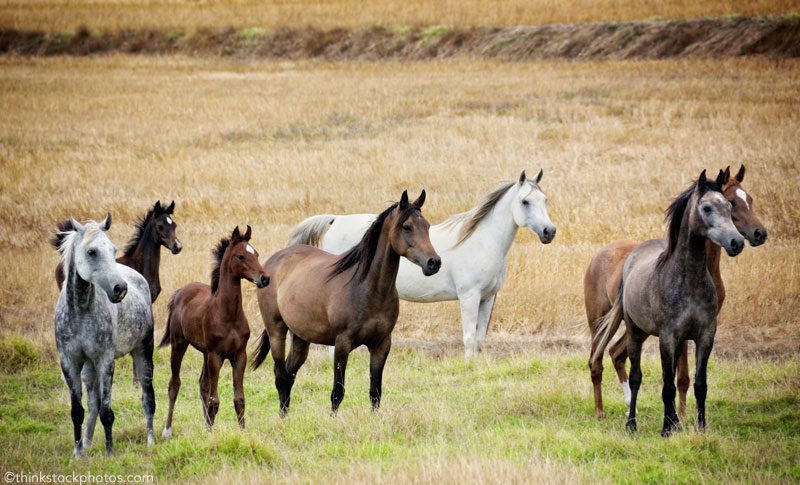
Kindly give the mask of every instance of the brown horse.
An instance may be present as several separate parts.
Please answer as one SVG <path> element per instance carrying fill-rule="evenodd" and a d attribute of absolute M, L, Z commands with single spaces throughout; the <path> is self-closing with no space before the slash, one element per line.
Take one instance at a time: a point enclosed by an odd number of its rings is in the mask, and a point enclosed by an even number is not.
<path fill-rule="evenodd" d="M 116 259 L 117 263 L 130 267 L 142 275 L 149 285 L 151 303 L 155 302 L 161 291 L 159 272 L 160 264 L 160 249 L 162 245 L 176 255 L 183 249 L 176 233 L 177 225 L 172 218 L 175 207 L 174 201 L 165 209 L 158 200 L 153 207 L 135 224 L 134 234 L 125 249 L 123 255 Z M 57 232 L 51 243 L 58 249 L 66 233 L 73 229 L 68 219 L 59 223 Z M 55 269 L 55 278 L 60 291 L 65 277 L 61 260 Z M 139 382 L 137 370 L 134 364 L 133 373 L 133 381 L 135 385 Z"/>
<path fill-rule="evenodd" d="M 247 360 L 246 347 L 251 332 L 242 306 L 241 279 L 252 281 L 259 288 L 267 287 L 269 280 L 259 263 L 258 254 L 250 244 L 251 230 L 249 225 L 245 234 L 241 235 L 237 226 L 230 237 L 220 241 L 213 253 L 215 260 L 210 285 L 194 282 L 180 289 L 171 297 L 166 331 L 158 347 L 163 347 L 171 342 L 171 379 L 169 385 L 169 408 L 166 424 L 161 436 L 171 438 L 174 406 L 181 385 L 180 372 L 182 360 L 189 345 L 203 353 L 204 361 L 200 381 L 200 392 L 207 428 L 212 428 L 219 406 L 217 389 L 220 369 L 225 360 L 229 360 L 233 370 L 234 406 L 240 427 L 245 427 L 243 380 Z"/>
<path fill-rule="evenodd" d="M 391 334 L 398 316 L 399 300 L 395 284 L 401 255 L 422 268 L 423 273 L 428 276 L 435 274 L 441 266 L 441 259 L 433 248 L 428 235 L 429 224 L 420 211 L 425 199 L 424 189 L 416 201 L 409 203 L 407 192 L 403 192 L 400 202 L 392 205 L 377 217 L 359 243 L 343 255 L 337 256 L 307 245 L 295 245 L 277 252 L 264 263 L 264 269 L 272 284 L 258 292 L 258 300 L 265 328 L 252 365 L 257 369 L 271 349 L 274 361 L 275 384 L 280 398 L 279 416 L 285 416 L 290 404 L 290 394 L 297 372 L 307 358 L 310 343 L 334 346 L 334 382 L 331 397 L 332 409 L 335 413 L 344 396 L 345 372 L 349 353 L 358 346 L 366 345 L 370 352 L 370 398 L 374 409 L 380 407 L 383 369 L 391 347 Z M 284 361 L 287 330 L 292 331 L 292 346 L 288 360 Z"/>
<path fill-rule="evenodd" d="M 584 292 L 587 318 L 593 339 L 591 353 L 595 352 L 595 338 L 600 321 L 612 308 L 622 277 L 623 266 L 626 259 L 639 243 L 632 240 L 620 240 L 605 246 L 592 260 L 584 276 Z M 730 167 L 725 168 L 724 177 L 723 195 L 732 205 L 731 215 L 734 224 L 739 232 L 755 247 L 764 243 L 767 238 L 767 230 L 754 213 L 752 199 L 742 186 L 746 168 L 742 165 L 735 177 L 731 177 Z M 707 267 L 717 291 L 718 312 L 721 308 L 726 294 L 720 271 L 721 247 L 708 241 L 706 245 L 706 255 Z M 625 395 L 626 404 L 629 404 L 630 392 L 625 364 L 628 356 L 625 339 L 623 335 L 612 344 L 609 351 Z M 690 381 L 688 371 L 688 355 L 684 348 L 677 363 L 677 385 L 679 396 L 679 417 L 685 419 L 686 396 Z M 602 400 L 602 378 L 603 368 L 602 361 L 598 360 L 590 368 L 594 388 L 595 410 L 598 419 L 602 419 L 604 415 Z M 662 244 L 666 247 L 666 241 L 662 240 Z"/>

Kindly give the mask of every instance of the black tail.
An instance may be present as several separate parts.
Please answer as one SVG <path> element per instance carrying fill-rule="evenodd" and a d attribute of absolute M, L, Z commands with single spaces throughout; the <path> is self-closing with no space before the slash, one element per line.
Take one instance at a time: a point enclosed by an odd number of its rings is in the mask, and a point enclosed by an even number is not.
<path fill-rule="evenodd" d="M 61 246 L 66 236 L 66 232 L 72 231 L 74 230 L 71 223 L 69 219 L 65 219 L 57 224 L 57 230 L 50 240 L 50 244 L 57 250 L 61 253 Z"/>
<path fill-rule="evenodd" d="M 173 310 L 174 303 L 175 299 L 179 292 L 180 291 L 176 291 L 170 299 L 168 303 L 168 317 L 165 331 L 163 336 L 158 346 L 160 348 L 167 346 L 170 342 L 171 338 L 171 322 Z"/>
<path fill-rule="evenodd" d="M 263 362 L 266 358 L 269 353 L 270 349 L 269 338 L 267 332 L 263 331 L 255 353 L 252 358 L 251 363 L 252 369 L 257 369 Z"/>

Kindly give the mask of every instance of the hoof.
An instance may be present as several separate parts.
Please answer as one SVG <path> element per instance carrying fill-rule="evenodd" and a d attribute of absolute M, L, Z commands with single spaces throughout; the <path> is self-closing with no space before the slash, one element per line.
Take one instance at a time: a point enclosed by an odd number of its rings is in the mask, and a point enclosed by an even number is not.
<path fill-rule="evenodd" d="M 606 418 L 605 414 L 603 410 L 596 410 L 596 419 L 598 420 L 602 420 Z"/>
<path fill-rule="evenodd" d="M 635 420 L 629 420 L 626 425 L 626 428 L 629 433 L 634 434 L 636 433 L 637 429 L 637 425 Z"/>
<path fill-rule="evenodd" d="M 111 457 L 114 456 L 114 452 L 113 447 L 109 446 L 107 446 L 106 451 L 106 455 L 107 457 Z"/>
<path fill-rule="evenodd" d="M 171 428 L 167 428 L 165 427 L 162 432 L 162 438 L 166 439 L 170 439 L 172 436 L 172 432 Z M 149 442 L 149 438 L 148 436 L 148 440 Z"/>
<path fill-rule="evenodd" d="M 85 450 L 90 448 L 92 443 L 92 440 L 84 437 L 82 444 L 82 450 Z"/>
<path fill-rule="evenodd" d="M 155 445 L 155 440 L 152 432 L 148 432 L 147 435 L 147 446 L 150 447 Z"/>
<path fill-rule="evenodd" d="M 76 445 L 73 451 L 73 458 L 81 458 L 83 455 L 83 449 L 79 446 Z"/>

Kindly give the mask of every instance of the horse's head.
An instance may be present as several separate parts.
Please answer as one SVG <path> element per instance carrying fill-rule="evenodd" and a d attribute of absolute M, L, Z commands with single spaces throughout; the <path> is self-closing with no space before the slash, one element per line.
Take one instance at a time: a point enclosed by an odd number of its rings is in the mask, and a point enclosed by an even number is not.
<path fill-rule="evenodd" d="M 689 222 L 691 231 L 695 234 L 706 237 L 716 244 L 724 248 L 729 256 L 736 256 L 744 249 L 744 240 L 731 219 L 731 205 L 722 194 L 725 177 L 724 173 L 721 169 L 715 182 L 709 182 L 706 177 L 706 170 L 702 171 L 695 187 L 693 197 L 695 201 L 694 210 L 690 214 Z"/>
<path fill-rule="evenodd" d="M 527 179 L 523 169 L 516 187 L 516 194 L 511 204 L 513 218 L 518 227 L 527 227 L 538 235 L 542 243 L 547 244 L 553 241 L 556 234 L 556 228 L 550 219 L 546 207 L 546 196 L 538 185 L 543 175 L 543 169 L 539 172 L 535 179 Z"/>
<path fill-rule="evenodd" d="M 418 199 L 409 203 L 407 191 L 404 191 L 398 204 L 396 210 L 392 211 L 390 225 L 389 237 L 393 250 L 398 254 L 421 267 L 425 276 L 430 276 L 438 272 L 441 266 L 441 259 L 434 249 L 429 237 L 430 223 L 422 216 L 421 209 L 424 203 L 426 195 L 424 188 Z"/>
<path fill-rule="evenodd" d="M 108 213 L 105 219 L 99 223 L 91 221 L 83 225 L 71 217 L 69 221 L 76 234 L 76 239 L 70 254 L 71 262 L 81 279 L 98 286 L 105 292 L 112 303 L 120 303 L 127 293 L 127 284 L 118 271 L 115 258 L 116 248 L 105 233 L 111 226 L 112 214 Z"/>
<path fill-rule="evenodd" d="M 174 254 L 178 254 L 182 249 L 182 245 L 178 238 L 176 233 L 177 229 L 177 225 L 172 217 L 175 206 L 174 199 L 168 207 L 164 208 L 158 200 L 153 209 L 153 221 L 156 241 Z"/>
<path fill-rule="evenodd" d="M 238 225 L 233 231 L 230 240 L 230 244 L 228 250 L 230 254 L 229 259 L 229 266 L 231 274 L 234 278 L 242 278 L 252 282 L 259 288 L 265 288 L 269 283 L 269 279 L 259 261 L 259 256 L 257 251 L 251 246 L 249 242 L 251 238 L 251 228 L 248 224 L 246 233 L 242 235 L 239 230 Z"/>
<path fill-rule="evenodd" d="M 753 199 L 744 189 L 741 185 L 745 175 L 745 168 L 742 164 L 739 170 L 735 177 L 731 177 L 730 166 L 725 169 L 725 184 L 723 188 L 723 193 L 725 197 L 732 205 L 731 218 L 738 231 L 750 242 L 751 246 L 755 247 L 762 244 L 766 241 L 768 234 L 767 230 L 758 218 L 753 211 Z"/>

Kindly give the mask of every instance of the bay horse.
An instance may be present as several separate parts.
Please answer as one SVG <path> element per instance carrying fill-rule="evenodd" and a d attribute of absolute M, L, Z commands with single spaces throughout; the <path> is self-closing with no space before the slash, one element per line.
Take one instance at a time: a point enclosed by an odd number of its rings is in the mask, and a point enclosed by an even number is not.
<path fill-rule="evenodd" d="M 153 365 L 153 322 L 148 284 L 142 275 L 128 267 L 117 263 L 114 258 L 116 249 L 105 233 L 111 227 L 111 213 L 100 223 L 91 221 L 83 225 L 70 217 L 68 227 L 62 225 L 59 236 L 61 260 L 66 276 L 55 310 L 55 336 L 63 377 L 70 391 L 74 439 L 73 456 L 81 456 L 91 443 L 95 420 L 99 416 L 104 427 L 107 454 L 113 454 L 112 428 L 115 418 L 111 405 L 111 389 L 116 358 L 129 353 L 133 356 L 136 368 L 140 370 L 143 406 L 146 420 L 148 446 L 154 444 L 152 425 L 155 401 L 152 383 Z M 86 386 L 89 411 L 85 435 L 81 436 L 84 411 L 82 406 L 82 379 Z"/>
<path fill-rule="evenodd" d="M 620 240 L 609 244 L 594 256 L 584 276 L 584 293 L 587 318 L 593 339 L 597 333 L 597 328 L 603 316 L 609 312 L 613 305 L 622 276 L 623 265 L 627 257 L 639 243 L 632 240 Z M 736 175 L 731 177 L 730 166 L 725 169 L 723 195 L 732 205 L 731 218 L 738 231 L 747 239 L 752 247 L 758 247 L 766 241 L 768 232 L 753 211 L 753 198 L 741 185 L 745 176 L 745 166 L 742 164 Z M 726 293 L 720 270 L 721 247 L 708 240 L 706 246 L 707 266 L 717 291 L 718 313 L 725 299 Z M 625 365 L 628 355 L 624 336 L 617 339 L 609 349 L 625 398 L 627 406 L 630 402 L 630 389 Z M 688 354 L 682 350 L 677 365 L 677 386 L 679 398 L 679 416 L 681 420 L 685 419 L 686 396 L 690 382 L 688 370 Z M 595 413 L 597 418 L 601 419 L 605 416 L 602 400 L 602 376 L 603 370 L 602 359 L 599 359 L 589 366 L 594 389 Z M 589 355 L 596 351 L 593 344 Z M 662 246 L 666 247 L 666 241 L 662 239 Z"/>
<path fill-rule="evenodd" d="M 643 341 L 650 335 L 659 336 L 663 383 L 664 420 L 661 435 L 666 437 L 680 428 L 680 422 L 675 409 L 675 375 L 676 363 L 688 340 L 694 340 L 696 348 L 696 371 L 694 389 L 697 402 L 697 429 L 704 430 L 706 425 L 705 404 L 707 393 L 707 365 L 714 340 L 718 307 L 717 291 L 708 269 L 706 249 L 707 240 L 723 247 L 730 257 L 738 255 L 744 249 L 744 240 L 731 219 L 731 205 L 722 193 L 725 174 L 721 169 L 715 182 L 707 181 L 705 169 L 696 181 L 672 202 L 666 212 L 668 229 L 666 250 L 660 240 L 648 241 L 636 247 L 628 257 L 623 269 L 622 280 L 613 306 L 598 327 L 598 340 L 592 362 L 602 357 L 606 347 L 624 318 L 626 325 L 627 350 L 631 363 L 630 379 L 631 393 L 630 409 L 626 426 L 630 432 L 636 432 L 636 405 L 642 378 L 640 362 Z"/>
<path fill-rule="evenodd" d="M 407 258 L 420 267 L 426 276 L 436 274 L 441 265 L 441 259 L 432 247 L 428 234 L 429 224 L 420 212 L 426 198 L 424 189 L 416 201 L 409 203 L 408 194 L 404 191 L 399 203 L 392 204 L 375 219 L 359 243 L 343 255 L 337 256 L 307 245 L 295 245 L 275 253 L 262 265 L 272 284 L 258 291 L 258 301 L 265 328 L 253 360 L 253 368 L 259 368 L 271 350 L 274 362 L 275 384 L 279 394 L 279 415 L 285 416 L 289 408 L 291 391 L 297 372 L 306 360 L 310 343 L 335 346 L 333 391 L 331 395 L 332 411 L 336 412 L 345 394 L 345 372 L 349 354 L 355 348 L 366 344 L 370 353 L 370 397 L 373 409 L 380 407 L 382 391 L 382 372 L 391 347 L 391 334 L 398 317 L 399 301 L 395 284 L 401 257 Z M 290 356 L 285 361 L 285 344 L 288 330 L 293 334 Z"/>
<path fill-rule="evenodd" d="M 503 182 L 470 211 L 454 215 L 441 223 L 430 227 L 430 240 L 443 261 L 441 269 L 435 276 L 425 277 L 409 260 L 401 259 L 396 285 L 400 299 L 416 302 L 433 302 L 459 300 L 465 357 L 468 361 L 482 351 L 496 297 L 506 279 L 508 254 L 519 228 L 527 228 L 536 233 L 543 245 L 552 242 L 556 234 L 556 228 L 549 218 L 546 206 L 546 197 L 540 186 L 543 170 L 530 180 L 522 170 L 517 182 Z M 316 215 L 303 221 L 294 229 L 288 245 L 300 244 L 321 245 L 322 250 L 335 254 L 342 254 L 357 244 L 377 216 L 373 214 L 354 214 L 350 215 Z"/>
<path fill-rule="evenodd" d="M 135 225 L 134 234 L 124 250 L 123 255 L 117 258 L 117 262 L 134 269 L 145 278 L 149 285 L 151 303 L 155 303 L 161 291 L 159 272 L 160 264 L 160 249 L 162 245 L 176 255 L 183 249 L 176 233 L 177 225 L 172 218 L 175 207 L 174 200 L 165 208 L 158 200 Z M 59 224 L 59 230 L 52 242 L 57 249 L 60 245 L 63 232 L 70 228 L 69 221 L 66 220 Z M 55 278 L 60 291 L 64 280 L 63 265 L 60 261 L 55 270 Z M 133 372 L 134 384 L 138 383 L 137 371 L 134 365 Z"/>
<path fill-rule="evenodd" d="M 241 280 L 246 279 L 260 288 L 267 286 L 269 281 L 259 263 L 257 251 L 250 245 L 251 229 L 250 225 L 242 236 L 237 225 L 230 237 L 221 239 L 213 252 L 214 262 L 211 278 L 211 285 L 195 282 L 181 288 L 174 293 L 169 302 L 166 329 L 158 347 L 171 346 L 171 378 L 169 384 L 169 405 L 168 414 L 162 437 L 171 438 L 174 407 L 181 384 L 180 371 L 183 358 L 189 344 L 203 354 L 203 366 L 199 383 L 204 416 L 207 428 L 212 429 L 219 406 L 218 388 L 219 372 L 225 360 L 230 361 L 233 371 L 234 406 L 240 428 L 245 426 L 244 412 L 245 404 L 243 381 L 247 360 L 246 347 L 251 332 L 242 304 Z"/>

